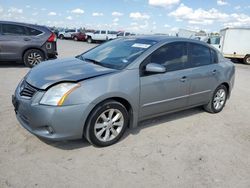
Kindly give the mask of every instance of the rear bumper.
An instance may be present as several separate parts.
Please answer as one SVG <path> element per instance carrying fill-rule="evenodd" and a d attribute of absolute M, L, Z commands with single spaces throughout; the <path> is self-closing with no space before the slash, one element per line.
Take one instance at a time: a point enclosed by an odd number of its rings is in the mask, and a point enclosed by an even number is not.
<path fill-rule="evenodd" d="M 46 42 L 42 47 L 43 50 L 45 54 L 45 59 L 56 59 L 58 54 L 57 49 L 57 43 L 55 42 Z"/>

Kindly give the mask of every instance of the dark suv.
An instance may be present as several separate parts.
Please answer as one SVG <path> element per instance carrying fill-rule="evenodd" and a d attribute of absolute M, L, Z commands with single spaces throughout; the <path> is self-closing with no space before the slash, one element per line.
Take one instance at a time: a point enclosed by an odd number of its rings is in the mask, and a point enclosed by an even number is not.
<path fill-rule="evenodd" d="M 0 21 L 0 61 L 22 61 L 26 66 L 30 67 L 34 66 L 42 61 L 49 59 L 53 59 L 57 57 L 56 35 L 46 27 L 37 25 L 5 21 Z"/>

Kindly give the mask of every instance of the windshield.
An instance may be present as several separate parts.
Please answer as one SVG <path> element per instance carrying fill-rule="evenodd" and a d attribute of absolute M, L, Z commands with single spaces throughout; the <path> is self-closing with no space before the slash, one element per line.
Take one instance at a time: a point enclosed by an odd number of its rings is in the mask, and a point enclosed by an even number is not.
<path fill-rule="evenodd" d="M 149 48 L 156 43 L 156 41 L 144 39 L 115 39 L 117 40 L 110 41 L 103 44 L 83 54 L 79 57 L 80 59 L 95 62 L 100 65 L 103 66 L 114 69 L 122 69 L 124 68 L 132 62 L 138 57 L 145 51 Z"/>

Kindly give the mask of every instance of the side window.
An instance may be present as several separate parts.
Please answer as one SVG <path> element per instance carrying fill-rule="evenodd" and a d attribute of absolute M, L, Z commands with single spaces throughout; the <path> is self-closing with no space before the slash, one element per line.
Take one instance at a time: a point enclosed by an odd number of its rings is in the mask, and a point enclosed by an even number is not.
<path fill-rule="evenodd" d="M 129 36 L 131 34 L 129 33 L 125 33 L 125 36 Z"/>
<path fill-rule="evenodd" d="M 218 56 L 216 51 L 212 49 L 211 50 L 211 63 L 218 63 Z"/>
<path fill-rule="evenodd" d="M 147 58 L 149 62 L 147 63 L 157 63 L 165 66 L 167 71 L 167 72 L 179 70 L 183 69 L 187 67 L 188 60 L 187 49 L 187 43 L 183 42 L 174 42 L 176 43 L 171 43 L 159 48 L 154 52 Z"/>
<path fill-rule="evenodd" d="M 23 26 L 8 24 L 2 24 L 2 33 L 8 35 L 26 35 L 26 32 L 24 27 Z"/>
<path fill-rule="evenodd" d="M 119 32 L 117 36 L 123 36 L 124 34 L 124 32 Z"/>
<path fill-rule="evenodd" d="M 36 36 L 42 34 L 42 32 L 38 30 L 32 28 L 26 27 L 27 31 L 28 31 L 28 35 L 32 36 Z"/>
<path fill-rule="evenodd" d="M 198 44 L 190 44 L 191 48 L 191 58 L 192 66 L 195 67 L 207 65 L 211 64 L 211 62 L 210 49 L 208 47 Z"/>
<path fill-rule="evenodd" d="M 98 30 L 93 33 L 95 34 L 100 34 L 100 31 Z"/>
<path fill-rule="evenodd" d="M 101 34 L 106 34 L 106 31 L 101 31 Z"/>

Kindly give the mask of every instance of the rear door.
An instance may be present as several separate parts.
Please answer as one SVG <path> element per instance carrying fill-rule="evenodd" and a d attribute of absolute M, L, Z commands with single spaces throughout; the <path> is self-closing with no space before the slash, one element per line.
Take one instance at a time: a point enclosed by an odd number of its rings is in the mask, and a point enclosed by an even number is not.
<path fill-rule="evenodd" d="M 189 52 L 191 65 L 191 69 L 190 69 L 192 73 L 190 76 L 190 87 L 189 106 L 193 106 L 206 103 L 210 100 L 212 94 L 218 83 L 219 79 L 219 69 L 217 53 L 212 49 L 204 45 L 200 44 L 193 43 L 189 43 Z"/>
<path fill-rule="evenodd" d="M 183 42 L 176 42 L 167 44 L 161 47 L 154 52 L 142 63 L 141 67 L 140 88 L 141 86 L 140 95 L 140 118 L 143 119 L 147 117 L 180 109 L 185 108 L 188 104 L 189 87 L 190 85 L 189 78 L 190 72 L 188 62 L 187 43 Z M 166 67 L 167 72 L 165 73 L 154 74 L 144 73 L 145 66 L 150 63 L 155 63 L 160 64 Z"/>
<path fill-rule="evenodd" d="M 0 39 L 1 43 L 1 59 L 8 60 L 14 60 L 21 59 L 22 57 L 22 50 L 23 46 L 31 40 L 29 36 L 27 34 L 27 30 L 23 26 L 12 24 L 4 24 L 6 23 L 2 24 L 2 31 Z"/>

